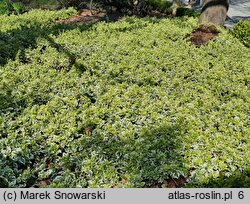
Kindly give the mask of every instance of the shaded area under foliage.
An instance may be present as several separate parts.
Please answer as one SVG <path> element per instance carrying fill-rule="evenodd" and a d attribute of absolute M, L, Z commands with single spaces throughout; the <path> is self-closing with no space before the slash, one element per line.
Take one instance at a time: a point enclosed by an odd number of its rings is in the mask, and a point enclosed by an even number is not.
<path fill-rule="evenodd" d="M 14 60 L 17 54 L 21 61 L 26 63 L 25 58 L 25 53 L 24 53 L 27 48 L 36 48 L 37 44 L 37 39 L 42 38 L 49 40 L 54 47 L 58 47 L 51 37 L 48 35 L 57 35 L 63 31 L 72 30 L 78 27 L 82 32 L 86 31 L 91 28 L 92 24 L 84 25 L 80 26 L 75 24 L 67 25 L 63 25 L 52 23 L 45 27 L 40 24 L 33 21 L 24 21 L 20 28 L 10 30 L 4 33 L 2 31 L 0 34 L 0 65 L 4 66 L 7 63 L 8 59 Z M 68 52 L 64 49 L 61 49 L 61 51 Z M 70 53 L 68 57 L 72 57 Z"/>
<path fill-rule="evenodd" d="M 211 178 L 207 183 L 201 184 L 196 184 L 197 187 L 206 188 L 250 188 L 250 170 L 248 169 L 244 169 L 246 170 L 239 171 L 235 171 L 232 175 L 228 176 L 224 173 L 220 173 L 220 175 L 216 178 Z"/>

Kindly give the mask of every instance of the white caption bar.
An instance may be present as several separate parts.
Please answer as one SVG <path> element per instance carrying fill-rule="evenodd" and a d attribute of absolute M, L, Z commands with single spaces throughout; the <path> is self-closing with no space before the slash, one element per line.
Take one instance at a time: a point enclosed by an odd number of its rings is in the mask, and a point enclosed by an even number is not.
<path fill-rule="evenodd" d="M 0 190 L 0 203 L 3 204 L 13 203 L 22 204 L 36 203 L 57 204 L 55 203 L 65 204 L 70 202 L 78 204 L 89 203 L 116 204 L 141 203 L 145 204 L 160 203 L 177 203 L 175 204 L 184 203 L 199 203 L 206 204 L 204 203 L 222 204 L 226 203 L 231 204 L 250 203 L 250 189 L 237 188 L 218 189 L 214 188 L 208 189 L 196 189 L 192 188 L 186 189 L 125 189 L 79 189 L 81 188 L 71 189 L 67 188 L 61 189 L 46 189 L 24 188 L 22 189 L 8 188 Z"/>

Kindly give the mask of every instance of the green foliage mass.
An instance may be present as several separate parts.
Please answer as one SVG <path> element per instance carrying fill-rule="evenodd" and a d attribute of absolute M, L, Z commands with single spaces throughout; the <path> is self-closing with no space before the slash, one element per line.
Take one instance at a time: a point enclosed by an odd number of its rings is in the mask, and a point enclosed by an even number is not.
<path fill-rule="evenodd" d="M 198 17 L 200 16 L 200 13 L 194 10 L 189 8 L 179 7 L 178 9 L 177 7 L 176 16 L 178 17 L 183 16 Z"/>
<path fill-rule="evenodd" d="M 214 40 L 198 49 L 185 39 L 187 34 L 197 27 L 197 19 L 193 18 L 158 19 L 129 17 L 114 23 L 101 22 L 93 25 L 57 25 L 53 20 L 75 14 L 74 10 L 49 11 L 34 10 L 19 16 L 5 16 L 0 19 L 0 51 L 1 55 L 0 80 L 0 187 L 28 187 L 36 185 L 43 187 L 140 187 L 160 182 L 169 177 L 176 178 L 190 174 L 189 185 L 194 186 L 205 185 L 220 177 L 221 173 L 225 176 L 217 186 L 223 186 L 224 178 L 230 178 L 236 171 L 244 173 L 250 162 L 250 55 L 249 50 L 225 30 Z"/>
<path fill-rule="evenodd" d="M 17 14 L 21 14 L 25 12 L 25 6 L 20 2 L 14 2 L 13 4 L 12 2 L 12 7 L 15 13 Z"/>
<path fill-rule="evenodd" d="M 241 21 L 237 23 L 234 27 L 232 31 L 232 34 L 236 37 L 246 46 L 250 48 L 250 20 L 244 20 L 246 21 L 241 20 Z"/>
<path fill-rule="evenodd" d="M 7 0 L 0 0 L 0 14 L 20 14 L 24 13 L 26 9 L 25 8 L 24 4 L 22 2 L 18 1 L 19 2 L 14 2 Z"/>

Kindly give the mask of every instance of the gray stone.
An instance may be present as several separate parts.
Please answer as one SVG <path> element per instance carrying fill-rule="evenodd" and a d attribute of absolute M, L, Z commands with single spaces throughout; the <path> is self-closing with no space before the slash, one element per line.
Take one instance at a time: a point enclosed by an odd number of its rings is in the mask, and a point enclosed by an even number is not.
<path fill-rule="evenodd" d="M 227 13 L 229 5 L 229 0 L 203 0 L 202 3 L 202 10 L 201 14 L 199 18 L 199 24 L 212 24 L 221 26 L 225 26 L 224 25 L 227 15 Z"/>

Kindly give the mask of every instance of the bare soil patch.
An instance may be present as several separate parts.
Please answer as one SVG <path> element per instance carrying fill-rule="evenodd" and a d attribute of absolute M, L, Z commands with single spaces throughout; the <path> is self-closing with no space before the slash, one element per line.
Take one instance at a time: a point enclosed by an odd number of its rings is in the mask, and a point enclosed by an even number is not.
<path fill-rule="evenodd" d="M 61 19 L 56 21 L 57 23 L 61 24 L 65 24 L 82 23 L 94 23 L 105 19 L 107 15 L 107 13 L 105 12 L 100 12 L 96 10 L 82 9 L 83 10 L 79 10 L 78 15 L 70 17 L 66 19 Z"/>
<path fill-rule="evenodd" d="M 211 40 L 215 38 L 219 33 L 219 32 L 216 27 L 217 26 L 211 25 L 201 25 L 200 27 L 196 29 L 190 34 L 186 37 L 189 37 L 192 44 L 193 44 L 198 48 L 202 46 L 200 45 L 205 45 Z"/>

